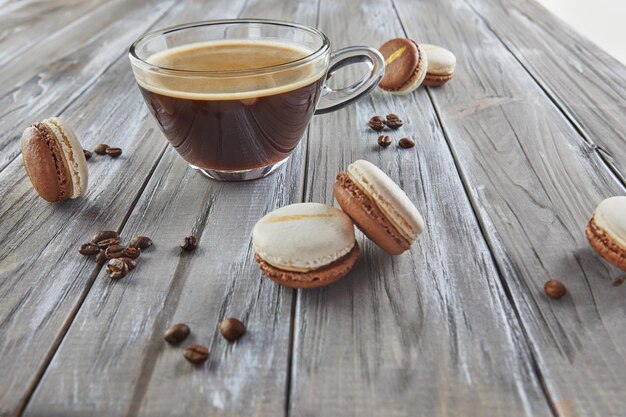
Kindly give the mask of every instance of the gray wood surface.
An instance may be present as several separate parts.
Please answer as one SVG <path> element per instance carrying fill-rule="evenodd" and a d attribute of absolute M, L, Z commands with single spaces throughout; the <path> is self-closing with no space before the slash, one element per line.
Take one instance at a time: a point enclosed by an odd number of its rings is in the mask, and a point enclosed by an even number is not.
<path fill-rule="evenodd" d="M 588 248 L 582 230 L 598 200 L 625 192 L 607 163 L 618 166 L 623 144 L 623 87 L 618 78 L 624 69 L 601 53 L 593 56 L 614 73 L 587 80 L 570 67 L 589 60 L 557 62 L 580 37 L 535 6 L 515 0 L 447 0 L 319 1 L 264 0 L 60 2 L 0 2 L 0 238 L 0 416 L 85 415 L 168 416 L 172 415 L 415 416 L 477 415 L 494 416 L 623 416 L 624 363 L 623 289 L 610 286 L 618 274 Z M 317 117 L 286 167 L 273 176 L 251 183 L 226 184 L 208 180 L 191 170 L 165 141 L 138 94 L 126 55 L 127 46 L 143 31 L 189 21 L 238 16 L 280 18 L 322 28 L 336 48 L 360 43 L 376 47 L 390 37 L 407 34 L 417 40 L 449 47 L 458 57 L 457 75 L 448 85 L 399 98 L 376 91 L 371 97 L 339 112 Z M 392 176 L 416 202 L 428 225 L 425 233 L 410 253 L 390 258 L 359 234 L 363 255 L 345 280 L 321 290 L 295 291 L 276 286 L 261 275 L 253 259 L 249 233 L 257 219 L 274 208 L 300 200 L 333 203 L 332 186 L 336 174 L 359 157 L 371 160 Z M 124 155 L 118 160 L 95 156 L 90 162 L 90 192 L 82 199 L 52 206 L 36 197 L 22 168 L 18 139 L 22 129 L 35 120 L 60 114 L 71 122 L 87 149 L 102 141 L 123 147 Z M 96 229 L 119 229 L 126 240 L 137 234 L 151 235 L 155 243 L 128 277 L 115 283 L 93 262 L 75 251 Z M 366 123 L 372 114 L 399 113 L 407 124 L 392 137 L 414 136 L 415 149 L 379 148 Z M 180 320 L 192 326 L 191 341 L 208 345 L 211 360 L 197 369 L 182 359 L 182 350 L 161 340 L 165 328 Z M 249 332 L 235 344 L 227 344 L 217 332 L 217 322 L 230 315 L 243 319 Z M 565 282 L 570 293 L 562 300 L 549 300 L 542 293 L 543 281 L 554 276 Z M 200 246 L 195 253 L 180 254 L 179 240 L 190 232 L 200 236 Z M 597 153 L 594 144 L 604 146 L 618 161 Z M 347 70 L 334 81 L 355 77 L 358 70 Z M 519 43 L 528 31 L 530 48 Z M 587 96 L 579 95 L 572 86 L 587 89 Z M 547 46 L 538 44 L 543 37 L 555 40 Z M 566 73 L 563 80 L 556 79 L 550 71 Z"/>
<path fill-rule="evenodd" d="M 527 73 L 463 0 L 421 2 L 421 13 L 410 13 L 412 2 L 397 0 L 398 12 L 409 35 L 419 40 L 444 45 L 455 51 L 459 61 L 454 82 L 441 89 L 432 89 L 430 93 L 485 234 L 532 348 L 551 403 L 558 414 L 566 416 L 623 416 L 623 388 L 626 384 L 625 360 L 622 289 L 611 286 L 611 278 L 619 276 L 588 247 L 583 230 L 598 201 L 613 195 L 624 195 L 624 190 L 596 153 L 589 148 Z M 570 293 L 558 303 L 542 295 L 543 283 L 550 278 L 561 279 Z"/>
<path fill-rule="evenodd" d="M 618 173 L 624 183 L 626 183 L 626 67 L 599 47 L 564 23 L 535 1 L 517 0 L 468 0 L 490 28 L 554 101 L 581 133 L 582 137 L 592 145 L 601 146 L 597 150 Z M 518 30 L 509 30 L 512 26 Z"/>

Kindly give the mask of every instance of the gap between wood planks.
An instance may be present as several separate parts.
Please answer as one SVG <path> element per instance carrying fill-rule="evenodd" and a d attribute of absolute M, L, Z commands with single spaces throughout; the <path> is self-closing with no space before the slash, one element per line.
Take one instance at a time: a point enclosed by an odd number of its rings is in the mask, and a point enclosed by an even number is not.
<path fill-rule="evenodd" d="M 501 285 L 517 321 L 519 327 L 524 337 L 528 350 L 532 368 L 538 379 L 550 410 L 555 417 L 559 416 L 558 412 L 553 403 L 553 398 L 546 384 L 545 378 L 536 358 L 535 354 L 528 343 L 530 338 L 523 323 L 521 316 L 514 302 L 510 288 L 499 265 L 496 261 L 494 246 L 485 229 L 485 225 L 477 207 L 477 203 L 469 189 L 468 181 L 463 170 L 459 163 L 459 158 L 450 139 L 449 133 L 444 124 L 440 114 L 439 109 L 435 102 L 429 87 L 425 87 L 427 91 L 430 103 L 435 113 L 438 123 L 454 161 L 455 168 L 461 180 L 462 185 L 480 229 L 481 234 L 487 245 L 493 265 L 494 265 Z M 408 33 L 405 27 L 396 5 L 395 0 L 391 0 L 394 11 L 405 36 L 409 37 Z M 501 42 L 501 38 L 496 38 Z"/>
<path fill-rule="evenodd" d="M 492 27 L 489 22 L 473 5 L 469 0 L 464 1 L 474 12 L 493 36 L 497 39 L 539 87 L 550 101 L 564 117 L 567 121 L 590 148 L 598 154 L 601 160 L 619 181 L 625 189 L 626 187 L 626 173 L 622 173 L 613 162 L 613 157 L 610 152 L 603 147 L 594 143 L 590 136 L 572 115 L 567 110 L 558 99 L 551 91 L 548 86 L 537 77 L 511 49 L 505 40 L 501 38 L 498 34 Z"/>

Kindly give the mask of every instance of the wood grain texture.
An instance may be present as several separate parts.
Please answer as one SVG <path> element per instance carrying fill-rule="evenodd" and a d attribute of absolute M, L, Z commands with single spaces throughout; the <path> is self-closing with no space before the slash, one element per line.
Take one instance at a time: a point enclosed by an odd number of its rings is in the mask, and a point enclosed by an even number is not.
<path fill-rule="evenodd" d="M 311 127 L 305 200 L 333 203 L 332 188 L 336 175 L 356 159 L 369 159 L 397 181 L 419 208 L 425 219 L 426 231 L 411 251 L 396 257 L 389 256 L 360 234 L 359 241 L 363 254 L 347 278 L 328 288 L 299 292 L 297 302 L 290 410 L 290 416 L 451 416 L 466 415 L 487 416 L 547 416 L 551 413 L 533 369 L 528 349 L 500 283 L 497 273 L 426 92 L 422 90 L 409 96 L 399 97 L 377 91 L 370 98 L 346 109 L 316 118 Z M 335 48 L 356 44 L 378 46 L 391 37 L 403 35 L 391 2 L 378 0 L 355 3 L 322 1 L 320 27 L 330 38 Z M 385 132 L 393 137 L 395 143 L 384 150 L 376 144 L 377 134 L 366 127 L 369 117 L 391 113 L 399 114 L 406 123 L 399 131 Z M 397 147 L 399 138 L 411 135 L 418 144 L 412 150 Z"/>
<path fill-rule="evenodd" d="M 152 236 L 156 246 L 140 258 L 140 265 L 124 281 L 112 282 L 102 271 L 43 378 L 25 414 L 33 417 L 47 413 L 142 416 L 243 415 L 275 416 L 284 414 L 289 361 L 292 291 L 278 286 L 263 277 L 253 259 L 250 239 L 252 227 L 260 217 L 277 207 L 301 200 L 300 174 L 305 146 L 300 146 L 284 169 L 268 178 L 254 182 L 227 184 L 208 180 L 193 170 L 169 147 L 121 233 L 128 237 L 140 233 Z M 315 4 L 286 4 L 248 1 L 241 14 L 293 20 L 314 25 L 318 9 Z M 182 356 L 183 347 L 173 347 L 164 342 L 163 334 L 169 325 L 180 321 L 189 323 L 193 334 L 182 346 L 193 342 L 207 345 L 212 353 L 208 363 L 200 367 L 191 366 Z M 217 323 L 226 316 L 240 317 L 249 330 L 237 344 L 228 344 L 217 332 Z M 194 253 L 181 255 L 178 243 L 183 236 L 193 233 L 200 237 L 200 246 Z M 224 2 L 217 10 L 223 15 L 236 16 L 243 2 Z M 203 8 L 203 1 L 184 7 L 188 21 Z M 141 140 L 141 133 L 129 139 Z"/>
<path fill-rule="evenodd" d="M 603 148 L 597 150 L 618 171 L 622 181 L 626 182 L 626 67 L 599 47 L 563 22 L 535 1 L 521 0 L 491 0 L 485 1 L 467 0 L 485 21 L 488 26 L 515 56 L 580 131 L 587 141 Z"/>
<path fill-rule="evenodd" d="M 458 61 L 455 79 L 442 88 L 429 90 L 475 209 L 530 343 L 554 409 L 560 416 L 623 416 L 623 388 L 626 383 L 625 362 L 626 331 L 623 325 L 623 290 L 610 285 L 616 273 L 590 249 L 584 236 L 584 228 L 597 203 L 608 196 L 624 194 L 624 190 L 597 155 L 577 133 L 528 74 L 463 0 L 425 1 L 419 4 L 420 13 L 410 13 L 416 5 L 406 0 L 396 0 L 397 9 L 409 36 L 422 42 L 439 44 L 449 48 L 457 55 Z M 564 281 L 569 295 L 558 301 L 547 298 L 542 291 L 544 282 L 552 277 Z"/>
<path fill-rule="evenodd" d="M 142 33 L 148 30 L 157 19 L 176 3 L 172 1 L 144 0 L 115 0 L 104 4 L 60 30 L 29 47 L 28 53 L 11 60 L 1 67 L 0 78 L 0 171 L 19 155 L 19 139 L 23 130 L 30 124 L 45 118 L 59 115 L 80 96 L 115 62 L 126 55 L 128 46 Z M 25 24 L 18 28 L 29 26 Z"/>

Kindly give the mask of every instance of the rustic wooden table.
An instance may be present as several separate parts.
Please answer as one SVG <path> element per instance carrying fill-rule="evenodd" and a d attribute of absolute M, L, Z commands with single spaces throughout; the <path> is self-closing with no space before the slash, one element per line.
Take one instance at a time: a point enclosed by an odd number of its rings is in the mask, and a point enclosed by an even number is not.
<path fill-rule="evenodd" d="M 202 415 L 321 416 L 625 416 L 626 364 L 625 288 L 610 285 L 621 273 L 607 265 L 589 248 L 582 231 L 598 201 L 626 191 L 626 68 L 533 2 L 525 0 L 367 0 L 363 1 L 213 0 L 70 0 L 62 1 L 0 1 L 0 416 L 197 416 Z M 316 118 L 288 164 L 276 174 L 256 182 L 227 184 L 208 180 L 188 167 L 163 138 L 136 89 L 126 53 L 128 45 L 143 32 L 184 22 L 238 16 L 283 19 L 321 28 L 338 48 L 356 44 L 377 46 L 391 37 L 405 36 L 450 48 L 459 58 L 455 79 L 440 89 L 423 89 L 402 98 L 378 92 L 346 109 Z M 300 201 L 333 202 L 332 186 L 335 175 L 353 160 L 365 158 L 375 163 L 401 184 L 423 214 L 428 228 L 410 253 L 391 258 L 359 235 L 363 254 L 348 278 L 320 290 L 293 291 L 263 279 L 252 256 L 250 232 L 257 219 L 277 207 Z M 34 193 L 23 168 L 19 145 L 20 132 L 31 123 L 56 114 L 72 123 L 86 149 L 102 142 L 123 147 L 124 155 L 118 161 L 102 157 L 89 160 L 91 185 L 86 197 L 59 205 L 47 204 Z M 153 237 L 155 246 L 127 278 L 113 282 L 95 262 L 78 255 L 76 249 L 98 229 L 116 228 L 126 239 L 139 233 Z M 374 114 L 399 113 L 406 122 L 403 132 L 418 140 L 415 149 L 379 148 L 366 122 Z M 179 320 L 192 326 L 192 340 L 208 345 L 211 358 L 203 367 L 193 367 L 182 358 L 182 350 L 162 342 L 163 330 Z M 237 316 L 247 323 L 248 333 L 236 344 L 225 343 L 215 326 L 225 316 Z M 546 298 L 542 284 L 553 276 L 565 282 L 569 293 L 559 301 Z M 200 236 L 199 249 L 181 256 L 177 242 L 190 233 Z"/>

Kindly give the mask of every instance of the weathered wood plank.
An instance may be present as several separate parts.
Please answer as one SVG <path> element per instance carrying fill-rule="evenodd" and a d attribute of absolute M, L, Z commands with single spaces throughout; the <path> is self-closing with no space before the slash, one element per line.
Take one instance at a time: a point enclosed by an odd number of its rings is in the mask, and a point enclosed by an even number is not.
<path fill-rule="evenodd" d="M 121 233 L 126 237 L 143 232 L 153 238 L 155 246 L 141 257 L 140 266 L 125 280 L 113 283 L 102 270 L 24 414 L 34 416 L 47 412 L 70 414 L 161 415 L 247 415 L 276 416 L 284 413 L 289 360 L 292 291 L 277 286 L 262 278 L 252 255 L 250 236 L 253 224 L 269 210 L 301 199 L 300 171 L 306 146 L 300 146 L 286 168 L 266 179 L 248 183 L 227 184 L 208 180 L 191 170 L 171 148 L 165 154 Z M 169 324 L 179 321 L 187 322 L 193 331 L 189 341 L 208 345 L 212 353 L 209 362 L 201 367 L 192 367 L 182 356 L 183 348 L 168 346 L 161 337 Z M 315 24 L 317 12 L 316 4 L 278 2 L 249 2 L 241 14 L 294 20 L 307 24 Z M 248 327 L 247 335 L 234 345 L 228 344 L 216 331 L 219 320 L 230 315 L 241 318 Z M 191 232 L 200 236 L 200 246 L 194 253 L 181 256 L 178 244 L 181 238 Z M 195 2 L 185 13 L 189 21 L 203 9 L 203 2 Z M 236 2 L 224 3 L 219 15 L 234 14 Z M 131 140 L 140 140 L 141 130 Z"/>
<path fill-rule="evenodd" d="M 621 324 L 623 316 L 623 292 L 611 285 L 611 275 L 616 273 L 589 248 L 583 230 L 597 203 L 605 197 L 624 194 L 624 190 L 596 153 L 591 150 L 534 81 L 464 0 L 424 1 L 419 4 L 420 13 L 413 13 L 415 3 L 405 0 L 395 0 L 398 12 L 409 35 L 419 41 L 440 44 L 453 50 L 458 58 L 458 69 L 454 80 L 442 88 L 429 90 L 473 204 L 530 343 L 555 412 L 563 416 L 623 416 L 623 387 L 626 383 L 625 360 L 626 331 Z M 542 291 L 544 282 L 551 278 L 561 279 L 568 288 L 568 296 L 558 301 L 547 298 Z M 508 30 L 518 30 L 512 24 Z"/>
<path fill-rule="evenodd" d="M 626 67 L 536 2 L 524 0 L 494 0 L 484 1 L 468 0 L 486 22 L 488 26 L 524 66 L 547 93 L 577 127 L 588 141 L 603 148 L 598 150 L 619 172 L 624 183 L 626 181 Z"/>
<path fill-rule="evenodd" d="M 0 167 L 1 171 L 19 155 L 19 139 L 24 128 L 34 121 L 59 114 L 88 88 L 118 59 L 124 55 L 131 42 L 150 27 L 158 17 L 176 3 L 172 1 L 142 0 L 108 2 L 72 24 L 32 47 L 28 54 L 12 61 L 0 71 Z"/>
<path fill-rule="evenodd" d="M 356 159 L 368 159 L 390 174 L 417 204 L 425 219 L 427 230 L 411 252 L 397 257 L 390 257 L 360 235 L 363 255 L 348 278 L 328 288 L 299 292 L 297 302 L 290 411 L 293 416 L 452 416 L 472 414 L 478 416 L 546 416 L 552 414 L 533 369 L 529 351 L 501 286 L 496 269 L 460 180 L 426 91 L 422 90 L 410 96 L 398 97 L 376 92 L 371 98 L 347 109 L 315 119 L 311 129 L 306 195 L 308 201 L 333 202 L 332 187 L 336 174 Z M 322 2 L 320 27 L 338 47 L 354 44 L 367 44 L 377 47 L 389 38 L 402 35 L 402 29 L 390 1 L 371 0 L 358 3 Z M 377 134 L 365 126 L 371 115 L 399 114 L 406 123 L 399 131 L 388 132 L 394 139 L 394 145 L 382 150 L 376 143 Z M 398 149 L 397 140 L 406 135 L 414 136 L 418 144 L 414 149 Z"/>

